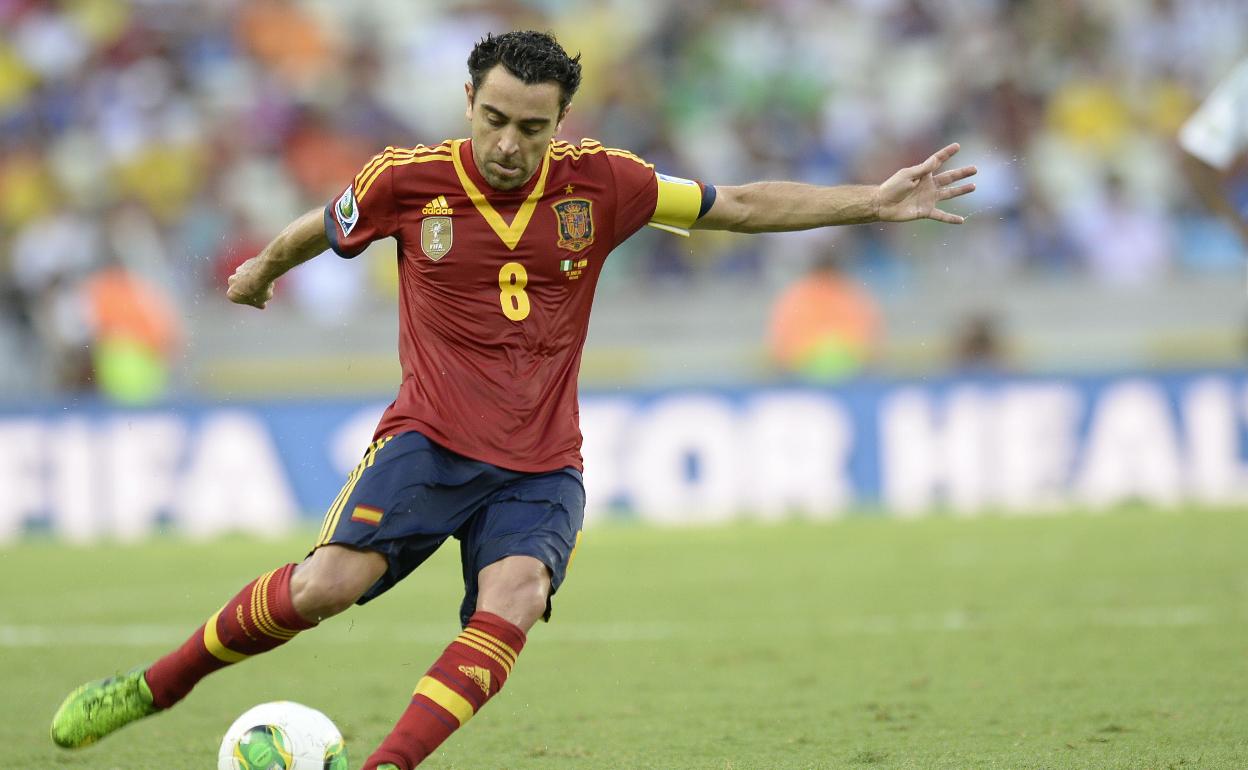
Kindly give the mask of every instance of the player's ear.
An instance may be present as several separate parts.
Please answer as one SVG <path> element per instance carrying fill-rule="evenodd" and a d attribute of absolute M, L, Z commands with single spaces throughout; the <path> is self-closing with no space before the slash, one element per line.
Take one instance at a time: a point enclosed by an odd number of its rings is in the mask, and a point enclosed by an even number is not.
<path fill-rule="evenodd" d="M 562 111 L 557 120 L 554 133 L 557 135 L 561 133 L 564 120 L 571 110 L 571 103 L 569 103 Z"/>
<path fill-rule="evenodd" d="M 472 82 L 466 82 L 464 86 L 467 99 L 467 103 L 465 115 L 468 120 L 471 121 L 473 104 L 474 104 L 475 93 Z"/>

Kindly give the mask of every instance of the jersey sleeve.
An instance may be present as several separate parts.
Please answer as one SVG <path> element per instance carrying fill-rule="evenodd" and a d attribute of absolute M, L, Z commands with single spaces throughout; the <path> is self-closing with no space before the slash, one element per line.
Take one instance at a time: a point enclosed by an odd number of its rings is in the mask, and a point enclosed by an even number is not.
<path fill-rule="evenodd" d="M 648 224 L 664 230 L 686 236 L 693 223 L 708 210 L 715 197 L 715 188 L 698 181 L 669 176 L 655 171 L 653 165 L 630 153 L 612 149 L 606 153 L 614 176 L 617 197 L 615 244 L 621 243 L 643 226 Z"/>
<path fill-rule="evenodd" d="M 1234 163 L 1236 157 L 1248 149 L 1248 60 L 1240 64 L 1213 92 L 1194 114 L 1184 123 L 1179 132 L 1179 143 L 1189 153 L 1215 168 L 1225 171 Z"/>
<path fill-rule="evenodd" d="M 358 255 L 372 242 L 394 235 L 397 231 L 398 208 L 393 193 L 393 179 L 396 148 L 387 147 L 385 151 L 375 156 L 366 164 L 342 193 L 326 205 L 324 217 L 326 233 L 332 248 L 340 257 L 351 258 Z"/>

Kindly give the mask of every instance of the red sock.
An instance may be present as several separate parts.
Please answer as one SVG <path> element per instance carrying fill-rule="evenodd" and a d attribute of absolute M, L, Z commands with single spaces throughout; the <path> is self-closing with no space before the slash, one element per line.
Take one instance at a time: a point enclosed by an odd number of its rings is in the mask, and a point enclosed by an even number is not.
<path fill-rule="evenodd" d="M 199 681 L 210 673 L 254 655 L 273 649 L 291 639 L 299 632 L 315 625 L 296 614 L 291 597 L 290 581 L 295 565 L 289 564 L 261 576 L 246 586 L 195 632 L 177 649 L 158 660 L 147 670 L 145 676 L 158 708 L 168 708 L 186 696 Z"/>
<path fill-rule="evenodd" d="M 363 770 L 374 770 L 379 763 L 392 762 L 403 770 L 412 770 L 502 688 L 526 639 L 525 632 L 499 616 L 477 610 L 463 631 L 448 647 L 419 682 L 409 705 L 390 734 L 364 764 Z"/>

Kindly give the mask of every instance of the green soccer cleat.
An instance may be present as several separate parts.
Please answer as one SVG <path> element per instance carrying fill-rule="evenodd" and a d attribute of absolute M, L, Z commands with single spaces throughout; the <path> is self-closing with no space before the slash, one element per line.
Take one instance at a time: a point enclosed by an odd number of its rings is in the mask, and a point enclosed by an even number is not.
<path fill-rule="evenodd" d="M 375 770 L 399 770 L 398 766 L 392 763 L 384 763 L 377 766 Z"/>
<path fill-rule="evenodd" d="M 54 715 L 51 726 L 51 737 L 56 744 L 65 748 L 81 748 L 91 744 L 131 722 L 147 716 L 158 710 L 153 703 L 153 696 L 144 676 L 144 669 L 136 669 L 127 673 L 83 684 L 68 695 Z"/>

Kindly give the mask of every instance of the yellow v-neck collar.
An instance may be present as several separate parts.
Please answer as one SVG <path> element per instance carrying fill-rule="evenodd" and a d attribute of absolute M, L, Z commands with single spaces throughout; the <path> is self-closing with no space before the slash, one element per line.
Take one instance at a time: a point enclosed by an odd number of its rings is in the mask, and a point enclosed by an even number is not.
<path fill-rule="evenodd" d="M 545 186 L 550 164 L 549 147 L 544 155 L 540 172 L 535 186 L 518 210 L 511 223 L 507 224 L 480 190 L 468 174 L 461 159 L 460 148 L 465 140 L 459 139 L 452 142 L 451 155 L 454 167 L 463 188 L 477 210 L 489 224 L 496 234 L 510 250 L 514 250 L 522 237 L 545 190 Z"/>

